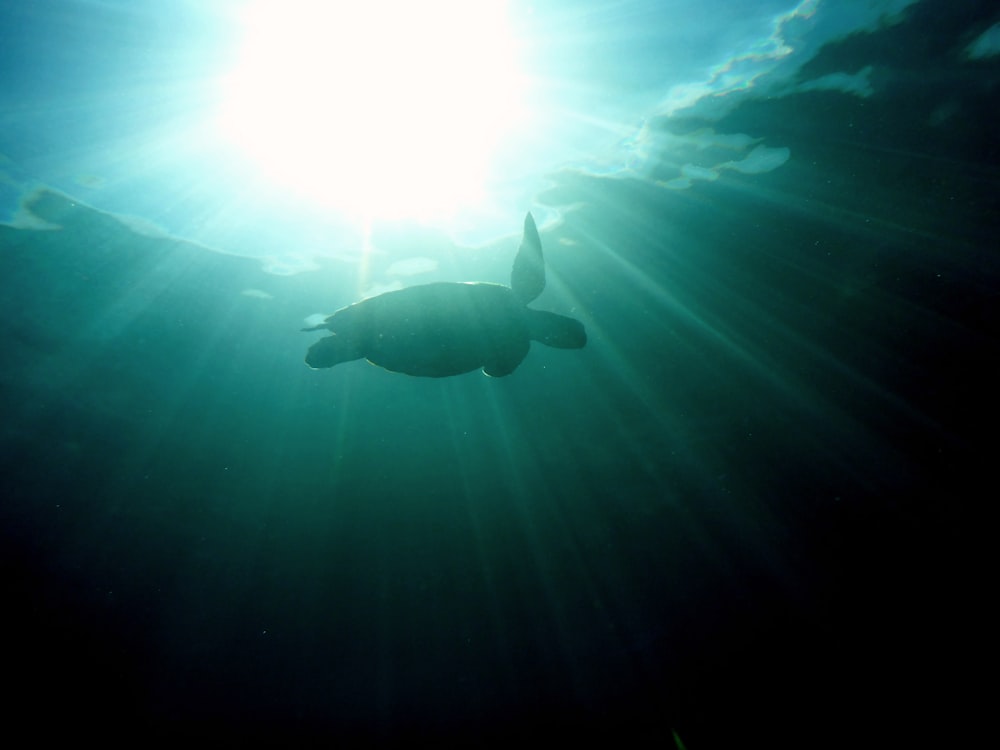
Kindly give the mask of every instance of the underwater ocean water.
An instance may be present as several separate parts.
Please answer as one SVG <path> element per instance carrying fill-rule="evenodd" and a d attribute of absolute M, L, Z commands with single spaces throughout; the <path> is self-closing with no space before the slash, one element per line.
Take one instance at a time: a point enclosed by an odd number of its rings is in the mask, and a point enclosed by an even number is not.
<path fill-rule="evenodd" d="M 987 594 L 980 516 L 993 491 L 998 360 L 1000 12 L 992 2 L 931 0 L 618 1 L 364 3 L 41 0 L 0 6 L 0 508 L 6 726 L 111 739 L 491 746 L 526 740 L 673 747 L 953 744 L 970 734 L 984 698 L 965 675 L 984 667 Z M 529 210 L 543 245 L 547 284 L 531 307 L 577 319 L 587 330 L 583 349 L 534 344 L 509 376 L 411 377 L 356 360 L 314 371 L 303 357 L 327 331 L 301 332 L 357 300 L 429 282 L 508 282 Z"/>

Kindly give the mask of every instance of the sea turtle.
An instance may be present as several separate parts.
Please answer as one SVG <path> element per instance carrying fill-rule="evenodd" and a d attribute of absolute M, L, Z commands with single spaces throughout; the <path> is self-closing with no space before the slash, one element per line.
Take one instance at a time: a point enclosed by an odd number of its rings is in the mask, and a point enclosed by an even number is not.
<path fill-rule="evenodd" d="M 310 346 L 305 361 L 312 369 L 327 368 L 362 357 L 388 370 L 416 376 L 443 377 L 465 373 L 481 368 L 489 376 L 502 377 L 514 371 L 528 352 L 531 339 L 556 348 L 581 349 L 587 342 L 583 325 L 575 319 L 526 307 L 545 289 L 545 274 L 541 242 L 531 213 L 525 217 L 523 238 L 512 268 L 510 286 L 483 282 L 454 282 L 432 283 L 384 293 L 338 310 L 319 324 L 303 331 L 328 330 L 333 333 Z"/>

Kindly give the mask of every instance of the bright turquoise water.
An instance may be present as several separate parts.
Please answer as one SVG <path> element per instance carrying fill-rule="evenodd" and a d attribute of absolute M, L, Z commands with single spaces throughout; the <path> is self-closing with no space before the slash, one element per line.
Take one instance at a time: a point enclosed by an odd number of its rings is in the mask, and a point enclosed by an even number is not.
<path fill-rule="evenodd" d="M 579 26 L 591 36 L 565 35 L 547 70 L 594 85 L 591 104 L 609 118 L 642 114 L 626 82 L 647 93 L 695 80 L 715 86 L 690 112 L 651 108 L 616 162 L 588 160 L 599 139 L 585 132 L 571 169 L 540 162 L 524 184 L 541 186 L 476 250 L 461 246 L 459 229 L 376 220 L 367 241 L 379 251 L 361 261 L 359 237 L 311 207 L 242 203 L 211 175 L 127 161 L 146 137 L 142 90 L 166 91 L 167 62 L 209 65 L 223 20 L 189 31 L 199 11 L 147 4 L 45 3 L 1 11 L 0 146 L 8 224 L 0 227 L 2 461 L 0 515 L 6 590 L 4 619 L 13 715 L 38 710 L 85 733 L 263 739 L 497 741 L 521 738 L 670 745 L 675 728 L 687 747 L 730 747 L 747 737 L 790 748 L 814 746 L 820 737 L 872 741 L 953 736 L 964 701 L 952 666 L 974 656 L 973 554 L 965 525 L 988 490 L 984 430 L 995 418 L 997 177 L 995 12 L 989 4 L 922 1 L 882 24 L 850 4 L 799 5 L 803 57 L 770 84 L 760 77 L 786 57 L 738 58 L 761 28 L 723 2 L 716 23 L 677 2 L 674 16 L 692 24 L 687 38 L 646 4 L 587 5 L 591 15 L 536 8 L 536 31 Z M 356 301 L 360 289 L 433 280 L 507 281 L 524 210 L 549 219 L 541 228 L 550 283 L 535 306 L 579 318 L 590 340 L 579 352 L 535 346 L 511 377 L 409 378 L 357 362 L 313 372 L 301 360 L 316 335 L 298 332 L 306 318 Z M 762 64 L 723 92 L 725 59 L 733 71 Z M 592 42 L 609 57 L 605 65 L 583 54 Z M 389 273 L 391 263 L 417 260 L 405 275 Z M 102 27 L 119 46 L 97 44 Z M 793 9 L 772 3 L 764 17 Z"/>

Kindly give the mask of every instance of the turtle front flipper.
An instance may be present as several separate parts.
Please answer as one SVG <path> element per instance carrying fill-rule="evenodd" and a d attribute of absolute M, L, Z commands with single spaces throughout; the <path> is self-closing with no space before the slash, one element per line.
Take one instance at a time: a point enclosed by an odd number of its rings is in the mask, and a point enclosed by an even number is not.
<path fill-rule="evenodd" d="M 530 212 L 525 216 L 523 238 L 517 255 L 514 261 L 511 273 L 511 287 L 516 298 L 525 305 L 539 296 L 545 287 L 545 269 L 541 241 L 533 218 Z"/>
<path fill-rule="evenodd" d="M 320 339 L 309 348 L 306 357 L 306 364 L 313 369 L 329 368 L 341 363 L 361 358 L 363 353 L 360 347 L 348 337 L 335 334 Z"/>
<path fill-rule="evenodd" d="M 528 353 L 530 345 L 528 341 L 524 341 L 523 345 L 513 346 L 505 351 L 496 352 L 483 366 L 483 371 L 487 376 L 494 377 L 503 377 L 512 373 L 520 364 Z"/>

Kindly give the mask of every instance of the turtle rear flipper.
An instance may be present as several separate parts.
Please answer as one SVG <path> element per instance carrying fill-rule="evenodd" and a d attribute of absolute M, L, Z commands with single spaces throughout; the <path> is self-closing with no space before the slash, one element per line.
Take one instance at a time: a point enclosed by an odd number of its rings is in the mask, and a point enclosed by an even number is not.
<path fill-rule="evenodd" d="M 549 312 L 528 309 L 526 319 L 530 338 L 551 347 L 567 349 L 583 348 L 586 344 L 587 340 L 585 328 L 579 321 L 568 317 Z"/>

